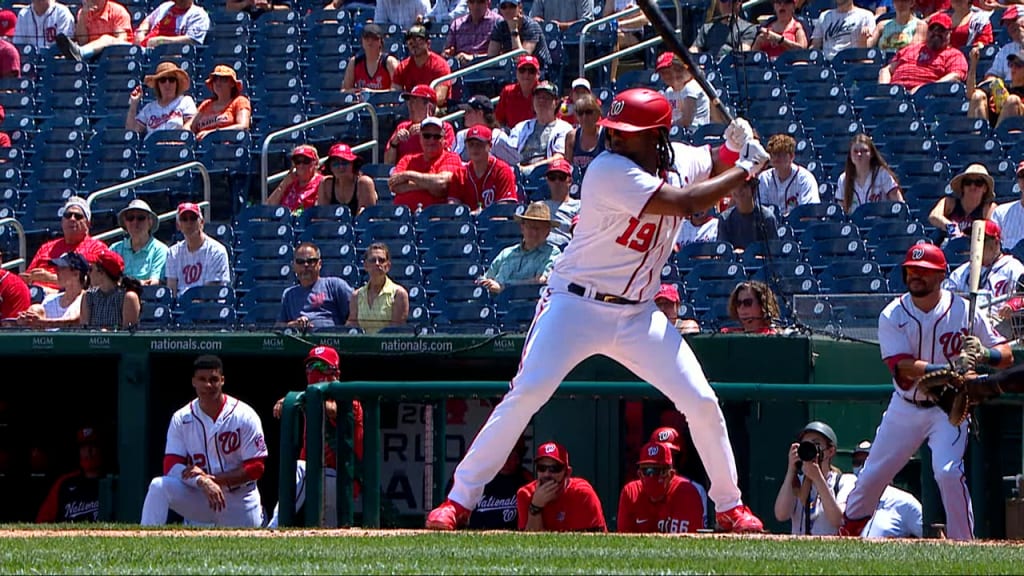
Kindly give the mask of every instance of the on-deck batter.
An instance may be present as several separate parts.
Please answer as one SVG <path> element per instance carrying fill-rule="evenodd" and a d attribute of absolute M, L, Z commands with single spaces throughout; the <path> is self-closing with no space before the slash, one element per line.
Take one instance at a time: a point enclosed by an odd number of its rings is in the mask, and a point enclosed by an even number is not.
<path fill-rule="evenodd" d="M 995 366 L 1007 365 L 1013 360 L 1010 348 L 981 312 L 976 310 L 972 334 L 968 333 L 969 305 L 967 300 L 941 288 L 948 267 L 942 249 L 930 244 L 916 244 L 908 250 L 902 266 L 908 292 L 893 300 L 881 313 L 879 319 L 879 338 L 882 357 L 892 372 L 895 389 L 877 432 L 874 443 L 847 503 L 840 535 L 859 536 L 873 513 L 885 488 L 926 439 L 932 454 L 932 467 L 945 509 L 948 538 L 956 540 L 973 539 L 973 514 L 963 466 L 963 457 L 968 435 L 967 421 L 956 427 L 950 424 L 947 414 L 935 404 L 935 398 L 923 397 L 914 384 L 925 372 L 946 366 L 952 361 L 976 363 L 980 360 Z"/>
<path fill-rule="evenodd" d="M 493 478 L 532 416 L 545 404 L 571 369 L 591 355 L 602 354 L 618 361 L 663 392 L 688 419 L 693 440 L 711 479 L 710 497 L 715 501 L 719 526 L 730 531 L 763 531 L 762 522 L 742 503 L 733 454 L 719 403 L 692 351 L 652 301 L 660 286 L 660 270 L 670 253 L 682 219 L 695 212 L 705 210 L 756 175 L 769 158 L 745 120 L 734 121 L 726 131 L 727 145 L 713 153 L 709 146 L 695 147 L 669 142 L 672 108 L 664 96 L 650 89 L 630 89 L 619 94 L 610 104 L 608 116 L 600 121 L 607 134 L 608 150 L 592 161 L 583 180 L 583 202 L 573 240 L 553 270 L 524 343 L 520 366 L 505 397 L 488 419 L 455 472 L 454 484 L 447 500 L 428 515 L 427 528 L 453 530 L 465 523 L 488 481 Z"/>

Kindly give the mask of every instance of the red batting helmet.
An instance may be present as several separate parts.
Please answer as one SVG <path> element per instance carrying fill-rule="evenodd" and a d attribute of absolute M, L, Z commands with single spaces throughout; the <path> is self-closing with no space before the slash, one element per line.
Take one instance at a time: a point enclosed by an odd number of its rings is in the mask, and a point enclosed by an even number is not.
<path fill-rule="evenodd" d="M 636 88 L 623 91 L 614 98 L 610 105 L 608 114 L 598 122 L 605 128 L 630 132 L 636 132 L 659 128 L 670 129 L 672 124 L 672 108 L 666 97 L 659 92 L 646 88 Z"/>
<path fill-rule="evenodd" d="M 924 243 L 912 245 L 907 251 L 904 262 L 902 264 L 902 268 L 913 267 L 933 270 L 944 271 L 947 269 L 947 260 L 942 250 L 936 245 Z"/>

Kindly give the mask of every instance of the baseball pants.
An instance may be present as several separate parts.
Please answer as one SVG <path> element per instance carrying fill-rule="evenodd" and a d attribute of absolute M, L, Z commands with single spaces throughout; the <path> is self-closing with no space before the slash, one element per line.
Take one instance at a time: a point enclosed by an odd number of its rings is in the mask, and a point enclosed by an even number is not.
<path fill-rule="evenodd" d="M 614 359 L 665 394 L 687 418 L 692 438 L 711 481 L 709 495 L 720 512 L 742 504 L 735 463 L 722 411 L 697 359 L 678 332 L 652 302 L 633 305 L 612 304 L 582 297 L 549 287 L 544 291 L 525 341 L 519 368 L 504 399 L 497 405 L 456 470 L 450 499 L 470 509 L 479 502 L 486 484 L 496 475 L 533 415 L 548 401 L 571 370 L 586 358 L 598 354 Z"/>
<path fill-rule="evenodd" d="M 337 490 L 336 479 L 337 473 L 335 469 L 324 468 L 325 480 L 323 484 L 324 496 L 324 526 L 333 528 L 337 526 L 337 517 L 336 494 Z M 304 505 L 306 494 L 306 461 L 298 460 L 296 464 L 295 491 L 295 510 L 298 511 Z M 277 529 L 279 521 L 279 505 L 275 505 L 273 515 L 267 527 Z"/>
<path fill-rule="evenodd" d="M 200 489 L 186 485 L 181 479 L 168 476 L 162 476 L 152 479 L 144 502 L 141 521 L 141 525 L 166 525 L 169 510 L 173 510 L 187 520 L 195 523 L 210 524 L 220 527 L 234 527 L 257 528 L 262 527 L 263 511 L 259 492 L 254 481 L 231 491 L 224 489 L 225 508 L 218 512 L 211 509 L 206 494 Z"/>

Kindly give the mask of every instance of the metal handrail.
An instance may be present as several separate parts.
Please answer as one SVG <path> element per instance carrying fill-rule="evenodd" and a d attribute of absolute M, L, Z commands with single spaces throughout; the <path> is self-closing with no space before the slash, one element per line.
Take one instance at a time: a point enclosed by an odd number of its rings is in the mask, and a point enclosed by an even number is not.
<path fill-rule="evenodd" d="M 459 109 L 440 118 L 443 121 L 448 122 L 452 122 L 464 116 L 465 114 L 465 109 Z M 500 98 L 498 96 L 490 98 L 491 103 L 496 105 Z"/>
<path fill-rule="evenodd" d="M 626 55 L 646 49 L 647 47 L 662 43 L 661 37 L 654 37 L 631 46 L 601 57 L 589 62 L 584 65 L 584 70 L 589 70 Z M 581 71 L 580 76 L 585 75 Z M 680 31 L 676 30 L 677 34 Z"/>
<path fill-rule="evenodd" d="M 0 269 L 11 268 L 15 266 L 19 267 L 19 272 L 24 272 L 27 263 L 26 258 L 26 239 L 24 229 L 21 223 L 16 219 L 11 216 L 6 218 L 0 218 L 0 227 L 11 225 L 15 228 L 18 234 L 19 242 L 19 258 L 0 264 Z"/>
<path fill-rule="evenodd" d="M 203 201 L 209 206 L 211 195 L 211 187 L 209 173 L 205 165 L 198 161 L 191 161 L 166 169 L 93 192 L 87 196 L 86 201 L 91 212 L 94 201 L 99 199 L 127 189 L 142 185 L 176 175 L 181 172 L 195 168 L 199 170 L 203 181 Z M 204 210 L 204 219 L 209 220 L 209 209 Z"/>
<path fill-rule="evenodd" d="M 519 48 L 486 59 L 440 77 L 434 80 L 430 84 L 430 88 L 435 89 L 440 84 L 460 77 L 475 71 L 486 68 L 503 60 L 508 58 L 512 58 L 521 54 L 529 54 L 525 49 Z"/>
<path fill-rule="evenodd" d="M 585 54 L 585 38 L 587 33 L 592 29 L 598 26 L 628 16 L 632 16 L 643 11 L 637 6 L 594 20 L 584 25 L 580 32 L 579 43 L 580 47 L 579 52 L 579 76 L 583 77 L 586 69 Z M 675 7 L 676 23 L 677 32 L 683 28 L 681 6 L 679 0 L 672 0 Z"/>
<path fill-rule="evenodd" d="M 362 102 L 288 127 L 268 134 L 263 142 L 260 161 L 261 165 L 261 203 L 265 204 L 268 197 L 268 172 L 269 168 L 268 161 L 270 143 L 276 138 L 289 133 L 303 130 L 324 124 L 338 118 L 362 109 L 368 110 L 371 118 L 371 128 L 373 136 L 372 140 L 362 145 L 373 145 L 373 163 L 377 163 L 379 159 L 379 152 L 377 148 L 379 136 L 379 128 L 377 114 L 373 104 Z"/>
<path fill-rule="evenodd" d="M 91 236 L 94 238 L 101 241 L 106 241 L 127 233 L 127 231 L 120 227 L 119 227 Z M 177 214 L 176 209 L 157 215 L 158 222 L 163 222 L 176 219 Z M 210 202 L 206 201 L 198 202 L 198 204 L 201 210 L 207 213 L 210 206 Z"/>
<path fill-rule="evenodd" d="M 376 150 L 377 140 L 371 140 L 353 147 L 351 149 L 353 153 L 358 153 L 368 149 L 374 149 L 374 155 L 376 160 Z M 276 183 L 283 179 L 290 171 L 290 169 L 285 169 L 267 177 L 268 189 L 270 184 Z M 318 159 L 318 167 L 322 167 L 330 159 L 326 157 Z"/>

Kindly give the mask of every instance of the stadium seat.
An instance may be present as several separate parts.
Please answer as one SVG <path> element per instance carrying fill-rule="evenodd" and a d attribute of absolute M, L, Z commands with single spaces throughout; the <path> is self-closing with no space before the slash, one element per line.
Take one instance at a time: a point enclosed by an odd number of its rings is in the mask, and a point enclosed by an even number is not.
<path fill-rule="evenodd" d="M 786 217 L 786 223 L 793 228 L 797 235 L 800 235 L 807 227 L 816 222 L 843 222 L 846 218 L 845 213 L 840 205 L 835 203 L 829 204 L 819 203 L 817 204 L 807 204 L 799 205 L 792 209 Z"/>
<path fill-rule="evenodd" d="M 253 305 L 242 308 L 240 311 L 241 318 L 238 322 L 239 328 L 251 329 L 268 328 L 274 326 L 278 320 L 281 309 L 280 303 L 261 302 Z"/>
<path fill-rule="evenodd" d="M 171 310 L 169 306 L 165 304 L 154 304 L 144 303 L 141 308 L 138 326 L 139 330 L 160 330 L 169 327 L 172 317 Z"/>
<path fill-rule="evenodd" d="M 222 304 L 230 307 L 234 305 L 236 296 L 234 289 L 229 286 L 220 286 L 204 285 L 191 288 L 183 294 L 179 294 L 176 303 L 178 309 L 184 311 L 194 306 L 202 304 Z"/>
<path fill-rule="evenodd" d="M 430 245 L 421 256 L 421 262 L 425 271 L 429 272 L 438 266 L 453 262 L 481 263 L 481 254 L 475 240 L 439 240 Z"/>
<path fill-rule="evenodd" d="M 503 332 L 524 332 L 528 330 L 534 318 L 537 305 L 528 303 L 516 303 L 510 305 L 501 317 L 500 325 Z"/>
<path fill-rule="evenodd" d="M 178 327 L 208 330 L 228 330 L 232 329 L 236 320 L 235 312 L 232 306 L 216 303 L 198 303 L 185 308 L 177 320 Z"/>
<path fill-rule="evenodd" d="M 837 239 L 818 241 L 808 249 L 807 259 L 816 272 L 822 270 L 828 265 L 838 260 L 866 259 L 868 255 L 862 240 L 851 238 L 839 238 Z"/>
<path fill-rule="evenodd" d="M 315 221 L 306 225 L 299 234 L 297 238 L 299 242 L 311 242 L 319 244 L 323 242 L 336 241 L 340 241 L 348 243 L 354 243 L 355 239 L 354 229 L 352 225 L 344 222 L 322 221 Z"/>

